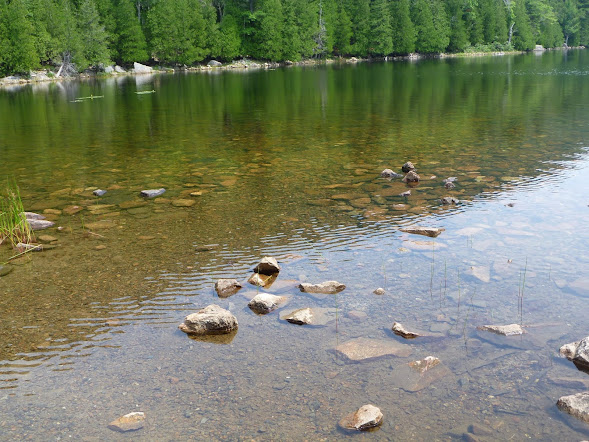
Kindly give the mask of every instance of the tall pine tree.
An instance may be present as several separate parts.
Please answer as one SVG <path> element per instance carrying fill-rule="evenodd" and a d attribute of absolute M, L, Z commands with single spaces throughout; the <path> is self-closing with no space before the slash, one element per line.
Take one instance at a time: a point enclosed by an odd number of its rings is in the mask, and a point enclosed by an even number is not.
<path fill-rule="evenodd" d="M 114 13 L 116 23 L 115 32 L 117 39 L 114 54 L 114 58 L 121 63 L 143 62 L 149 59 L 147 51 L 147 43 L 136 13 L 136 8 L 133 0 L 118 0 Z"/>
<path fill-rule="evenodd" d="M 391 4 L 392 14 L 392 26 L 393 48 L 395 53 L 405 55 L 415 51 L 416 34 L 415 27 L 411 19 L 410 0 L 392 0 Z"/>
<path fill-rule="evenodd" d="M 370 13 L 370 25 L 371 31 L 370 35 L 369 52 L 374 55 L 381 56 L 385 56 L 391 54 L 393 50 L 392 28 L 389 7 L 386 0 L 373 0 L 371 4 Z"/>

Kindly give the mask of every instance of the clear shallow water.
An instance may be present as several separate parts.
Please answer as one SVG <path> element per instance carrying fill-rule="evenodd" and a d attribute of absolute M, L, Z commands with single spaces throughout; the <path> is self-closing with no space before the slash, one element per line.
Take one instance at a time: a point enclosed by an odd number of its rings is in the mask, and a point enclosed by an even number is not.
<path fill-rule="evenodd" d="M 559 346 L 587 335 L 588 292 L 570 284 L 586 275 L 589 265 L 587 121 L 588 57 L 584 51 L 533 56 L 433 61 L 209 75 L 169 75 L 76 83 L 0 91 L 0 173 L 16 177 L 27 209 L 39 211 L 81 206 L 82 212 L 54 216 L 63 231 L 49 231 L 60 246 L 14 264 L 14 271 L 1 279 L 0 439 L 76 438 L 213 439 L 437 439 L 460 438 L 472 423 L 489 427 L 491 439 L 583 440 L 589 433 L 587 425 L 556 410 L 556 399 L 588 388 L 588 377 L 557 356 Z M 221 276 L 246 280 L 259 257 L 276 255 L 284 269 L 268 292 L 290 295 L 289 304 L 264 317 L 254 315 L 245 304 L 258 290 L 250 285 L 228 299 L 217 299 L 212 286 Z M 356 337 L 398 340 L 389 330 L 393 322 L 442 333 L 443 339 L 411 340 L 412 356 L 349 364 L 333 348 Z M 228 344 L 192 340 L 175 328 L 185 315 L 212 302 L 232 310 L 240 322 L 239 332 Z M 418 392 L 409 392 L 403 365 L 431 354 L 440 358 L 451 373 Z M 386 421 L 377 432 L 347 436 L 336 428 L 338 419 L 367 402 L 381 407 Z M 307 306 L 337 309 L 337 320 L 322 328 L 297 327 L 279 320 L 279 314 Z M 477 325 L 514 322 L 529 324 L 529 335 L 515 349 L 476 331 Z M 407 159 L 415 162 L 423 180 L 407 199 L 398 196 L 407 186 L 378 178 L 385 166 L 398 170 Z M 145 411 L 148 422 L 137 434 L 118 435 L 106 428 L 110 421 L 130 411 Z M 301 294 L 295 284 L 334 279 L 348 285 L 338 296 Z M 446 228 L 436 240 L 400 232 L 398 227 L 416 224 Z M 164 196 L 141 206 L 138 190 L 163 186 L 168 189 Z M 443 207 L 438 199 L 449 194 L 463 201 L 458 207 Z M 179 197 L 195 199 L 193 207 L 174 207 L 171 202 Z M 442 178 L 457 176 L 456 190 L 444 190 Z M 90 194 L 93 187 L 111 188 L 99 201 Z M 74 98 L 92 95 L 105 97 L 72 104 Z M 371 294 L 376 287 L 386 287 L 386 296 Z M 13 253 L 4 245 L 0 250 L 3 260 Z M 155 89 L 155 94 L 135 95 L 135 91 Z M 523 310 L 518 307 L 523 284 Z"/>

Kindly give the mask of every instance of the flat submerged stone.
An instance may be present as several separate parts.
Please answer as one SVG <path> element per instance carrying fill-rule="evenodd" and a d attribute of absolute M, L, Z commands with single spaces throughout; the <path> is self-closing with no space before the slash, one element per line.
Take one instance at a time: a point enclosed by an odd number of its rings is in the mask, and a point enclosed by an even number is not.
<path fill-rule="evenodd" d="M 407 345 L 393 341 L 388 341 L 366 338 L 357 338 L 340 345 L 336 347 L 336 351 L 340 354 L 346 357 L 349 361 L 356 362 L 373 360 L 385 357 L 395 356 L 398 357 L 407 357 L 412 353 L 412 349 Z"/>

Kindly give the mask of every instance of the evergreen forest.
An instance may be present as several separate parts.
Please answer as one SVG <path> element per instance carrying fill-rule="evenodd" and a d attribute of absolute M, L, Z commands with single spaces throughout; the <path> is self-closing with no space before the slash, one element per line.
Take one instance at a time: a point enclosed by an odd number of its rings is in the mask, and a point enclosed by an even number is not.
<path fill-rule="evenodd" d="M 0 0 L 0 74 L 26 73 L 37 68 L 66 69 L 63 73 L 79 72 L 89 68 L 100 68 L 115 63 L 126 65 L 136 61 L 158 65 L 187 66 L 209 59 L 228 61 L 241 57 L 272 61 L 280 61 L 339 56 L 376 57 L 414 53 L 431 54 L 444 52 L 530 50 L 537 44 L 549 47 L 586 45 L 589 41 L 589 0 Z"/>

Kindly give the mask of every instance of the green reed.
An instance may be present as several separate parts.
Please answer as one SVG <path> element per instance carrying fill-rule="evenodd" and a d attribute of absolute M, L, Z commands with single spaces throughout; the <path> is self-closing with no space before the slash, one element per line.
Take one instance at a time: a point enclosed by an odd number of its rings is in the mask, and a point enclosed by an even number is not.
<path fill-rule="evenodd" d="M 5 241 L 9 241 L 14 248 L 19 243 L 31 243 L 33 240 L 33 233 L 31 228 L 25 217 L 24 210 L 18 187 L 15 183 L 8 183 L 4 195 L 0 195 L 0 245 Z"/>

